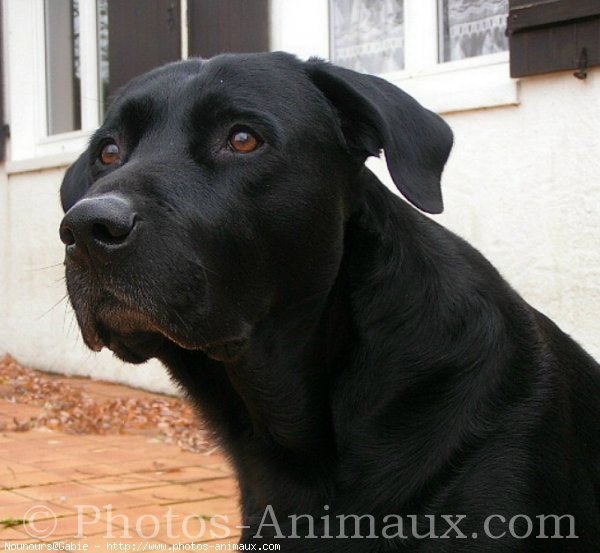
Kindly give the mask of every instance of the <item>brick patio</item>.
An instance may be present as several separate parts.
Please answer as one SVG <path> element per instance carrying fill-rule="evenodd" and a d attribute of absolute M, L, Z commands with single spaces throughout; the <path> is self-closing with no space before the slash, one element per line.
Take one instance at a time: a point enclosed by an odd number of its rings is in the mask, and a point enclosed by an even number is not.
<path fill-rule="evenodd" d="M 8 549 L 9 545 L 59 541 L 89 545 L 89 551 L 106 551 L 125 543 L 141 549 L 148 545 L 163 544 L 210 542 L 214 544 L 237 541 L 239 520 L 237 505 L 237 487 L 226 459 L 217 451 L 206 453 L 191 453 L 147 435 L 75 435 L 45 430 L 30 430 L 23 432 L 7 432 L 0 434 L 0 550 Z M 0 421 L 29 417 L 40 408 L 0 400 Z M 129 396 L 147 393 L 112 384 L 80 380 L 90 394 L 119 394 Z"/>

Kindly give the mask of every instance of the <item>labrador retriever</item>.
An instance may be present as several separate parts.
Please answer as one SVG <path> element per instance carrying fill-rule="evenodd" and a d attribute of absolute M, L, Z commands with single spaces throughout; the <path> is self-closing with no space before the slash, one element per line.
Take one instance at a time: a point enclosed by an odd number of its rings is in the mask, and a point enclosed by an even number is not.
<path fill-rule="evenodd" d="M 68 169 L 60 192 L 65 215 L 59 230 L 64 245 L 68 293 L 87 347 L 97 352 L 105 346 L 126 362 L 139 363 L 154 357 L 161 360 L 215 432 L 234 465 L 239 480 L 243 526 L 241 542 L 248 549 L 279 540 L 285 552 L 493 551 L 600 552 L 600 367 L 574 341 L 519 296 L 478 251 L 386 189 L 363 163 L 384 150 L 391 177 L 406 200 L 424 212 L 441 212 L 440 177 L 452 145 L 452 133 L 444 121 L 390 83 L 315 59 L 301 61 L 287 53 L 266 53 L 196 59 L 170 64 L 138 77 L 121 90 L 84 154 Z"/>

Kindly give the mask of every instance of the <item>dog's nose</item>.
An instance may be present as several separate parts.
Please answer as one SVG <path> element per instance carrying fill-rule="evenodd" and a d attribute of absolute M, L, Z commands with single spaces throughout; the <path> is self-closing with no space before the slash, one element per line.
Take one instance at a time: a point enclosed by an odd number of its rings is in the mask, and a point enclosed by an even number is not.
<path fill-rule="evenodd" d="M 77 256 L 82 258 L 87 256 L 95 257 L 112 253 L 126 245 L 136 224 L 136 214 L 130 202 L 121 196 L 111 194 L 81 199 L 66 214 L 61 223 L 59 232 L 61 240 L 66 246 L 67 254 L 73 257 Z"/>

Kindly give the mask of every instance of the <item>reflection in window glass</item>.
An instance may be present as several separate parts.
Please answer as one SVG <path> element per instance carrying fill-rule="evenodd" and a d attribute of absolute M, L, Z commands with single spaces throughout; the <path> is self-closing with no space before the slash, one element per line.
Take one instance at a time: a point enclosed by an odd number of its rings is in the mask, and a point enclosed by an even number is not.
<path fill-rule="evenodd" d="M 335 63 L 359 71 L 371 73 L 382 73 L 400 70 L 404 68 L 404 25 L 403 0 L 330 0 L 330 14 L 331 60 Z"/>
<path fill-rule="evenodd" d="M 81 89 L 80 44 L 79 31 L 80 27 L 79 10 L 79 0 L 45 0 L 44 5 L 46 58 L 47 114 L 47 131 L 49 135 L 77 130 L 81 128 Z"/>
<path fill-rule="evenodd" d="M 500 52 L 508 49 L 508 42 L 505 33 L 508 10 L 508 0 L 439 0 L 440 46 L 440 61 L 444 62 Z"/>
<path fill-rule="evenodd" d="M 109 83 L 109 30 L 108 7 L 108 0 L 97 0 L 97 29 L 98 51 L 98 71 L 99 103 L 99 117 L 101 121 L 104 117 L 108 105 Z"/>

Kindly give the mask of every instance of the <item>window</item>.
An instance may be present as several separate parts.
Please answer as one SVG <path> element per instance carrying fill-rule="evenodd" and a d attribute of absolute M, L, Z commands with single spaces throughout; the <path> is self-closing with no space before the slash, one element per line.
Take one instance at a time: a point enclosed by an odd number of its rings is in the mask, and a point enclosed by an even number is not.
<path fill-rule="evenodd" d="M 47 124 L 47 131 L 49 135 L 81 129 L 81 87 L 79 0 L 44 0 L 46 68 Z"/>
<path fill-rule="evenodd" d="M 508 50 L 508 41 L 505 33 L 508 10 L 508 0 L 440 0 L 438 21 L 439 31 L 439 61 L 444 62 L 501 52 Z"/>
<path fill-rule="evenodd" d="M 180 15 L 177 4 L 171 0 L 146 0 L 142 2 L 123 3 L 116 0 L 98 0 L 88 3 L 88 18 L 84 23 L 80 16 L 80 0 L 44 0 L 46 68 L 47 110 L 48 136 L 82 129 L 81 87 L 84 83 L 96 87 L 92 95 L 95 106 L 94 117 L 90 118 L 91 126 L 96 126 L 103 116 L 110 98 L 118 88 L 135 76 L 157 66 L 181 58 Z M 88 60 L 88 74 L 82 77 L 81 48 L 83 43 L 96 43 L 97 58 Z M 89 6 L 94 4 L 95 10 L 90 11 Z"/>
<path fill-rule="evenodd" d="M 404 0 L 372 1 L 337 0 L 332 2 L 330 15 L 331 25 L 330 37 L 331 43 L 331 58 L 334 63 L 359 71 L 374 73 L 385 73 L 404 69 Z"/>
<path fill-rule="evenodd" d="M 388 73 L 405 69 L 405 0 L 330 0 L 330 57 L 333 62 L 355 70 L 373 73 Z M 418 19 L 429 19 L 427 27 L 436 31 L 429 35 L 418 35 L 413 32 L 408 36 L 414 41 L 413 48 L 420 46 L 429 51 L 431 40 L 437 40 L 436 49 L 438 53 L 436 63 L 448 62 L 506 51 L 509 45 L 505 33 L 509 0 L 425 0 L 406 0 L 407 7 L 413 18 L 409 17 L 408 26 L 419 27 Z M 425 66 L 428 60 L 424 59 L 418 65 Z M 430 10 L 433 4 L 436 10 Z"/>
<path fill-rule="evenodd" d="M 97 0 L 96 24 L 98 49 L 97 52 L 97 60 L 99 87 L 98 89 L 99 111 L 99 118 L 102 119 L 107 106 L 110 91 L 109 86 L 110 81 L 109 66 L 109 27 L 108 0 Z"/>
<path fill-rule="evenodd" d="M 328 0 L 330 45 L 328 57 L 334 62 L 356 70 L 382 75 L 420 100 L 424 105 L 440 113 L 518 103 L 516 83 L 510 80 L 508 65 L 508 42 L 505 32 L 509 6 L 508 0 Z"/>
<path fill-rule="evenodd" d="M 6 37 L 7 108 L 10 130 L 8 170 L 12 172 L 16 160 L 53 159 L 52 163 L 62 162 L 67 152 L 82 150 L 92 129 L 96 128 L 99 120 L 96 24 L 96 0 L 4 0 L 5 16 L 4 29 L 21 29 L 18 33 L 8 33 Z M 39 167 L 39 163 L 31 161 L 30 167 Z"/>

